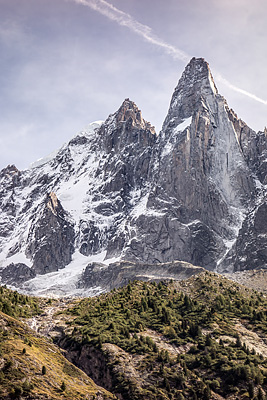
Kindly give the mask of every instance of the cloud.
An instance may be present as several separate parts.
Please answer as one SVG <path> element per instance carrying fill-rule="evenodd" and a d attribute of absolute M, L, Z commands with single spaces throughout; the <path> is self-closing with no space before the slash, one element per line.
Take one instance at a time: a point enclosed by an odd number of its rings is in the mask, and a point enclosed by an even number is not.
<path fill-rule="evenodd" d="M 17 43 L 22 45 L 24 42 L 26 38 L 26 34 L 23 28 L 18 24 L 14 21 L 5 21 L 1 22 L 0 29 L 0 43 L 8 46 L 12 46 Z"/>
<path fill-rule="evenodd" d="M 106 17 L 122 26 L 126 27 L 136 34 L 142 37 L 146 41 L 154 45 L 159 47 L 164 50 L 168 54 L 174 58 L 186 62 L 192 57 L 180 49 L 166 42 L 154 34 L 149 26 L 142 24 L 134 19 L 132 16 L 120 10 L 111 4 L 104 0 L 70 0 L 76 3 L 86 6 L 98 12 Z M 215 74 L 217 80 L 230 89 L 248 97 L 252 99 L 265 105 L 267 105 L 267 101 L 245 90 L 234 85 L 224 78 L 218 73 Z"/>
<path fill-rule="evenodd" d="M 111 20 L 114 21 L 120 25 L 126 27 L 136 34 L 142 37 L 146 41 L 152 44 L 161 48 L 174 58 L 186 62 L 192 57 L 181 50 L 163 40 L 155 35 L 150 27 L 141 23 L 137 21 L 130 15 L 122 11 L 115 7 L 111 4 L 104 0 L 71 0 L 79 4 L 89 7 L 105 16 Z"/>
<path fill-rule="evenodd" d="M 215 78 L 218 82 L 220 82 L 230 89 L 237 92 L 242 94 L 248 97 L 265 105 L 267 105 L 267 100 L 262 99 L 255 95 L 251 93 L 232 84 L 229 81 L 222 77 L 220 73 L 215 72 L 214 74 Z"/>

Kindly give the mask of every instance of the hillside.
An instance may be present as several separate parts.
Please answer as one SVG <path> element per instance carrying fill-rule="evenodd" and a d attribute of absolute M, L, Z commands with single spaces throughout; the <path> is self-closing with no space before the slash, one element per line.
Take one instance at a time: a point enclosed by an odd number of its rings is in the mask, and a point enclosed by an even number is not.
<path fill-rule="evenodd" d="M 0 289 L 0 309 L 10 313 L 12 317 L 1 312 L 0 399 L 18 398 L 31 400 L 44 399 L 108 399 L 117 398 L 124 400 L 202 399 L 223 400 L 265 399 L 267 388 L 267 296 L 213 273 L 206 271 L 182 281 L 162 281 L 158 283 L 135 281 L 97 297 L 80 299 L 41 299 L 28 297 L 4 288 Z"/>
<path fill-rule="evenodd" d="M 262 292 L 266 294 L 267 292 L 267 270 L 265 269 L 254 269 L 256 270 L 245 271 L 241 271 L 230 274 L 225 274 L 226 277 L 235 281 L 238 283 L 248 287 L 255 290 Z"/>
<path fill-rule="evenodd" d="M 0 311 L 0 399 L 50 400 L 91 399 L 113 399 L 114 397 L 105 390 L 99 387 L 84 373 L 69 362 L 65 358 L 57 346 L 47 339 L 38 335 L 26 325 L 18 320 Z M 14 304 L 14 299 L 17 299 L 16 306 L 18 310 L 15 314 L 25 316 L 25 309 L 27 309 L 27 315 L 31 314 L 36 315 L 36 311 L 31 312 L 31 301 L 33 305 L 37 304 L 37 299 L 33 300 L 1 288 L 0 303 L 1 308 L 13 314 L 12 304 Z M 43 300 L 40 300 L 40 307 L 44 306 Z"/>
<path fill-rule="evenodd" d="M 59 336 L 55 325 L 49 333 L 55 337 L 59 346 L 65 349 L 67 358 L 93 378 L 95 382 L 113 393 L 121 399 L 228 399 L 263 399 L 267 390 L 267 328 L 266 313 L 267 301 L 265 296 L 214 273 L 203 272 L 184 281 L 179 281 L 152 283 L 135 281 L 123 287 L 97 297 L 84 299 L 68 306 L 68 311 L 61 310 L 56 317 L 63 333 Z"/>

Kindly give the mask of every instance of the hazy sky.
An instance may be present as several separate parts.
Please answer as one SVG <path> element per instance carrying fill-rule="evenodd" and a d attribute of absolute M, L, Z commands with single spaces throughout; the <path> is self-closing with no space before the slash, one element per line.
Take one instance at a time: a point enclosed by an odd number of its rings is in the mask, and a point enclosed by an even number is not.
<path fill-rule="evenodd" d="M 267 123 L 267 31 L 266 27 L 267 13 L 267 0 L 169 0 L 0 0 L 0 168 L 13 163 L 20 169 L 24 169 L 32 162 L 58 148 L 92 121 L 103 120 L 118 109 L 124 99 L 128 97 L 136 103 L 141 110 L 144 118 L 160 129 L 167 112 L 171 96 L 185 66 L 191 57 L 204 57 L 209 63 L 219 91 L 227 100 L 230 107 L 255 130 L 263 130 Z"/>

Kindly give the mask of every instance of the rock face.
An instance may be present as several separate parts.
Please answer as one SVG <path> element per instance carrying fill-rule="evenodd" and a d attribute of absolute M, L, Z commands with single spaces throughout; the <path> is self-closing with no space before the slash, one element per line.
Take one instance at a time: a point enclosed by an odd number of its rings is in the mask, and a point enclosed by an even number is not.
<path fill-rule="evenodd" d="M 79 283 L 79 288 L 85 288 L 94 286 L 98 286 L 109 291 L 113 289 L 127 285 L 129 281 L 137 280 L 146 281 L 175 280 L 187 279 L 192 276 L 205 271 L 203 268 L 194 266 L 185 262 L 176 261 L 168 263 L 153 264 L 137 263 L 122 261 L 123 262 L 112 263 L 107 266 L 103 264 L 96 263 L 92 263 L 88 265 L 83 273 Z"/>
<path fill-rule="evenodd" d="M 65 350 L 66 348 L 65 354 L 66 358 L 72 363 L 82 369 L 96 384 L 101 386 L 108 390 L 108 387 L 111 391 L 113 388 L 113 378 L 111 370 L 107 362 L 105 357 L 101 351 L 95 347 L 87 345 L 85 345 L 80 348 L 76 345 L 71 343 L 64 337 L 57 343 L 61 348 Z"/>
<path fill-rule="evenodd" d="M 65 266 L 70 263 L 74 249 L 74 229 L 72 224 L 68 221 L 68 217 L 61 204 L 56 197 L 55 193 L 51 192 L 46 198 L 44 204 L 41 204 L 41 209 L 33 220 L 28 237 L 28 245 L 26 249 L 26 254 L 33 262 L 33 270 L 37 273 L 42 274 L 54 271 Z"/>
<path fill-rule="evenodd" d="M 23 263 L 39 275 L 61 269 L 68 265 L 77 271 L 77 280 L 83 269 L 91 262 L 112 262 L 116 259 L 143 265 L 167 263 L 177 260 L 195 264 L 210 270 L 227 271 L 239 270 L 266 266 L 264 222 L 266 218 L 265 193 L 267 157 L 266 131 L 255 133 L 229 109 L 225 100 L 218 92 L 206 60 L 193 58 L 187 66 L 174 91 L 167 116 L 160 134 L 156 135 L 153 127 L 144 120 L 138 107 L 128 99 L 124 101 L 118 111 L 110 115 L 104 123 L 92 123 L 86 131 L 81 132 L 60 149 L 56 155 L 40 161 L 27 170 L 19 171 L 12 165 L 0 172 L 0 266 L 6 267 L 12 263 Z"/>
<path fill-rule="evenodd" d="M 267 266 L 267 204 L 265 200 L 262 203 L 249 213 L 246 217 L 238 234 L 237 239 L 226 260 L 228 265 L 234 265 L 234 271 L 243 271 L 249 269 L 260 269 Z"/>
<path fill-rule="evenodd" d="M 228 109 L 228 115 L 230 120 L 233 124 L 238 140 L 243 155 L 246 162 L 250 168 L 256 175 L 262 184 L 266 184 L 267 163 L 267 143 L 266 139 L 267 133 L 266 127 L 263 132 L 259 132 L 257 133 L 248 127 L 242 120 L 238 119 L 237 115 L 233 111 Z"/>
<path fill-rule="evenodd" d="M 35 271 L 31 268 L 24 264 L 20 263 L 16 264 L 12 263 L 9 265 L 1 271 L 1 283 L 2 283 L 10 285 L 18 285 L 22 284 L 26 281 L 34 278 L 36 275 Z"/>
<path fill-rule="evenodd" d="M 174 92 L 166 119 L 156 145 L 157 163 L 150 174 L 153 185 L 148 197 L 147 205 L 152 210 L 149 215 L 142 214 L 136 221 L 140 233 L 131 244 L 129 252 L 135 260 L 140 258 L 140 253 L 146 262 L 165 262 L 174 259 L 179 259 L 214 270 L 219 260 L 227 250 L 225 243 L 235 239 L 237 229 L 241 226 L 242 214 L 249 205 L 253 203 L 256 195 L 255 181 L 246 162 L 232 122 L 228 116 L 228 108 L 224 99 L 218 93 L 207 63 L 202 59 L 193 59 L 186 68 Z"/>
<path fill-rule="evenodd" d="M 97 180 L 97 187 L 92 186 L 90 194 L 91 209 L 94 215 L 91 219 L 86 218 L 81 225 L 80 246 L 81 253 L 87 256 L 98 252 L 102 248 L 107 249 L 108 257 L 117 256 L 122 252 L 128 234 L 121 229 L 121 225 L 132 207 L 131 202 L 135 192 L 139 192 L 146 187 L 148 181 L 149 169 L 152 158 L 152 153 L 156 140 L 154 128 L 142 118 L 141 112 L 134 103 L 127 98 L 116 113 L 108 117 L 104 124 L 99 128 L 97 145 L 99 149 L 99 156 L 100 160 L 95 173 L 95 180 Z M 98 223 L 100 218 L 103 223 Z"/>

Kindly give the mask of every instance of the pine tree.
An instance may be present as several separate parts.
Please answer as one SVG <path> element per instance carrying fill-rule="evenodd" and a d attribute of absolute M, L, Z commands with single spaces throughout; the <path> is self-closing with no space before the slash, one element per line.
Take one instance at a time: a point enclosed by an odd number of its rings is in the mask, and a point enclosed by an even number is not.
<path fill-rule="evenodd" d="M 207 385 L 204 390 L 203 397 L 204 400 L 209 400 L 211 397 L 211 391 L 209 385 Z"/>
<path fill-rule="evenodd" d="M 248 387 L 248 391 L 250 399 L 253 399 L 254 395 L 254 384 L 251 380 L 251 382 L 249 382 Z"/>
<path fill-rule="evenodd" d="M 237 347 L 241 348 L 242 346 L 242 344 L 240 336 L 238 335 L 237 339 L 236 340 L 236 347 Z"/>

